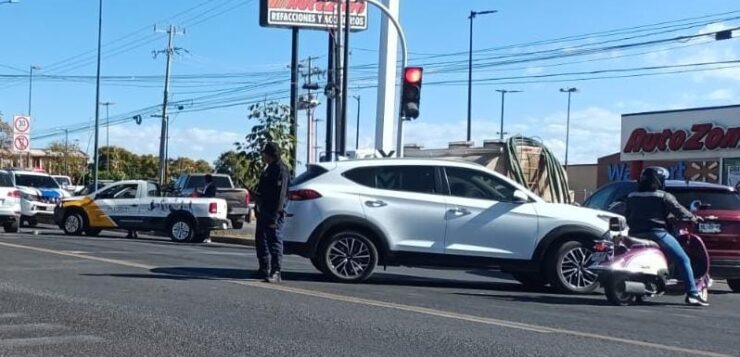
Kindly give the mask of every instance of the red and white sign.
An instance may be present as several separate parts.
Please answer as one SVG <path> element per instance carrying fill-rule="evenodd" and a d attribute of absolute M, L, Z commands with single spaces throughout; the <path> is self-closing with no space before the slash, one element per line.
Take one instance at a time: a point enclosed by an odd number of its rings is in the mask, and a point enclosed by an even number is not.
<path fill-rule="evenodd" d="M 30 140 L 27 134 L 15 134 L 14 137 L 13 144 L 13 148 L 15 152 L 17 152 L 24 153 L 29 151 L 30 149 Z"/>
<path fill-rule="evenodd" d="M 621 161 L 652 160 L 685 160 L 731 158 L 740 157 L 740 106 L 706 108 L 622 115 Z"/>
<path fill-rule="evenodd" d="M 337 3 L 333 1 L 315 0 L 260 0 L 260 25 L 264 27 L 293 27 L 326 30 L 336 28 L 337 22 Z M 362 31 L 368 28 L 368 5 L 363 1 L 353 1 L 349 4 L 351 31 Z M 342 4 L 342 13 L 345 13 L 346 5 Z M 342 23 L 346 17 L 342 16 Z"/>
<path fill-rule="evenodd" d="M 27 116 L 14 116 L 13 125 L 14 134 L 13 137 L 13 145 L 12 147 L 14 152 L 23 153 L 27 153 L 30 149 L 31 117 Z"/>

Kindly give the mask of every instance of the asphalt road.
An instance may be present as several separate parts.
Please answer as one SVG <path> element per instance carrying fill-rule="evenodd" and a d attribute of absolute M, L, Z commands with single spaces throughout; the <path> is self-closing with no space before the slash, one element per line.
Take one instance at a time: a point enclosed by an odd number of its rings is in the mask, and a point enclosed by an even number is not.
<path fill-rule="evenodd" d="M 567 296 L 526 290 L 501 273 L 484 271 L 446 271 L 399 268 L 382 269 L 366 284 L 350 285 L 327 282 L 304 258 L 286 257 L 283 285 L 268 284 L 249 279 L 257 263 L 251 248 L 219 244 L 185 245 L 154 239 L 126 239 L 117 235 L 95 238 L 62 236 L 55 231 L 40 231 L 41 235 L 0 233 L 0 356 L 441 356 L 624 356 L 740 355 L 740 294 L 731 294 L 725 284 L 717 283 L 711 297 L 712 307 L 702 309 L 684 306 L 680 296 L 665 296 L 638 307 L 614 307 L 607 304 L 603 295 Z"/>

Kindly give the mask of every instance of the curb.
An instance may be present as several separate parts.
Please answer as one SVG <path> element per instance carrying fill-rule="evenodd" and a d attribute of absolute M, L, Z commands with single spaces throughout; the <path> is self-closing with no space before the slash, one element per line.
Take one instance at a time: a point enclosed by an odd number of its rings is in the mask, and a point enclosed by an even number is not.
<path fill-rule="evenodd" d="M 255 241 L 253 237 L 239 236 L 212 236 L 211 238 L 212 242 L 221 243 L 240 245 L 253 247 L 255 245 Z"/>

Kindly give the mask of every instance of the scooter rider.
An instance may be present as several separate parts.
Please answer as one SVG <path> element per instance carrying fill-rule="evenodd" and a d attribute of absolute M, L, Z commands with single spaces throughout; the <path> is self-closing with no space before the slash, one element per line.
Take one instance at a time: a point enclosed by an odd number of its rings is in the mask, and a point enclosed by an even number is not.
<path fill-rule="evenodd" d="M 664 191 L 665 181 L 669 176 L 668 170 L 661 167 L 649 167 L 643 171 L 638 182 L 638 191 L 629 195 L 626 204 L 626 217 L 631 235 L 639 238 L 652 240 L 659 244 L 662 250 L 669 255 L 680 271 L 682 279 L 686 287 L 687 296 L 685 300 L 687 304 L 698 306 L 708 306 L 708 302 L 698 294 L 690 259 L 675 237 L 670 233 L 669 224 L 670 213 L 678 219 L 689 219 L 695 223 L 703 219 L 694 215 L 680 204 L 673 195 Z"/>

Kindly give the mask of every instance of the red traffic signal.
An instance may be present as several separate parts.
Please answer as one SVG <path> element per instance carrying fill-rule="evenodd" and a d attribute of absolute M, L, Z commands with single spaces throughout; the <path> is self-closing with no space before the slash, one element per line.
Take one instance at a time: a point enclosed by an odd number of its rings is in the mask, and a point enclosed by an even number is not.
<path fill-rule="evenodd" d="M 419 115 L 420 97 L 423 75 L 423 67 L 405 67 L 403 73 L 403 81 L 401 107 L 401 115 L 407 119 L 416 119 Z"/>

